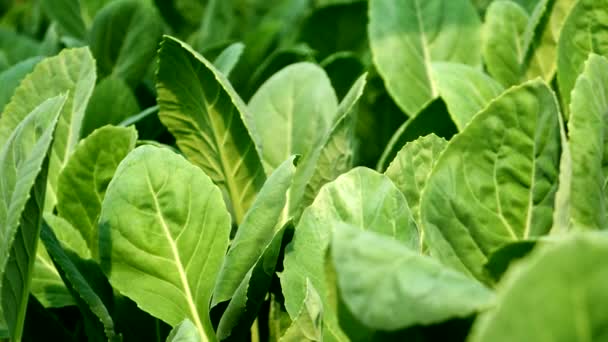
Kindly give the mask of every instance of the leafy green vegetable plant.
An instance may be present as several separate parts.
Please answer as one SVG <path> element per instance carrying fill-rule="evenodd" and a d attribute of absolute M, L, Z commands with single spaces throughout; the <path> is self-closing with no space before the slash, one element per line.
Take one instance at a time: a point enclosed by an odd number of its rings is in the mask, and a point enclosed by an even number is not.
<path fill-rule="evenodd" d="M 389 340 L 522 341 L 606 341 L 608 253 L 608 0 L 180 0 L 0 1 L 0 339 L 15 341 L 385 341 Z"/>

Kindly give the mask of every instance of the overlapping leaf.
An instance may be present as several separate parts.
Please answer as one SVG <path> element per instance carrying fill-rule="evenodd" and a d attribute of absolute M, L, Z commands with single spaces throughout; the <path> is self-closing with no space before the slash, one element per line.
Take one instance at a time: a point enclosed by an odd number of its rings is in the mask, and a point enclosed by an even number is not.
<path fill-rule="evenodd" d="M 149 146 L 142 146 L 130 153 L 120 164 L 106 192 L 100 218 L 100 252 L 102 268 L 115 288 L 136 302 L 142 309 L 175 327 L 185 318 L 191 319 L 203 341 L 216 340 L 209 316 L 209 305 L 215 282 L 226 252 L 230 230 L 230 218 L 223 201 L 221 192 L 204 172 L 168 149 Z"/>
<path fill-rule="evenodd" d="M 323 334 L 326 339 L 339 341 L 347 339 L 338 324 L 336 315 L 337 305 L 332 283 L 325 275 L 325 257 L 331 238 L 332 231 L 337 223 L 344 222 L 364 230 L 372 230 L 392 237 L 413 249 L 419 249 L 419 241 L 418 232 L 405 199 L 401 193 L 387 177 L 365 168 L 356 168 L 324 186 L 311 206 L 305 210 L 296 228 L 294 238 L 288 247 L 284 261 L 284 270 L 280 277 L 287 310 L 293 320 L 301 311 L 306 295 L 307 279 L 309 279 L 321 298 L 323 304 L 324 318 Z"/>
<path fill-rule="evenodd" d="M 58 122 L 50 157 L 47 196 L 45 210 L 51 211 L 56 203 L 57 182 L 59 174 L 66 164 L 71 153 L 79 138 L 81 126 L 86 107 L 94 86 L 96 77 L 94 61 L 88 48 L 79 48 L 77 49 L 66 49 L 56 56 L 48 58 L 37 64 L 32 73 L 25 77 L 17 89 L 9 104 L 4 108 L 4 112 L 0 118 L 0 146 L 4 145 L 11 133 L 30 111 L 43 101 L 51 97 L 64 93 L 69 94 Z"/>
<path fill-rule="evenodd" d="M 452 139 L 440 157 L 428 180 L 420 202 L 422 226 L 431 254 L 446 264 L 487 281 L 482 269 L 488 254 L 506 243 L 545 234 L 552 227 L 552 215 L 559 168 L 560 144 L 559 111 L 553 92 L 542 81 L 536 80 L 510 89 L 494 101 L 474 118 L 464 131 Z"/>
<path fill-rule="evenodd" d="M 73 154 L 59 177 L 58 186 L 58 200 L 57 209 L 58 213 L 80 232 L 92 254 L 94 259 L 98 259 L 98 220 L 107 187 L 119 164 L 135 146 L 137 138 L 137 133 L 133 126 L 129 128 L 106 126 L 95 131 L 89 136 L 78 144 Z"/>
<path fill-rule="evenodd" d="M 48 155 L 56 125 L 62 108 L 66 102 L 66 96 L 62 95 L 48 99 L 35 108 L 17 126 L 0 148 L 0 221 L 0 302 L 3 316 L 11 338 L 17 341 L 21 340 L 26 308 L 28 299 L 32 272 L 42 217 L 48 167 Z"/>

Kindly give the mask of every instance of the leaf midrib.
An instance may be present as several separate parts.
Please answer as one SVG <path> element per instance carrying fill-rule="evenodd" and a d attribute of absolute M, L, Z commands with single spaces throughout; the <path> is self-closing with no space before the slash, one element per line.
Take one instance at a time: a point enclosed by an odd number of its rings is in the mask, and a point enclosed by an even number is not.
<path fill-rule="evenodd" d="M 208 340 L 204 330 L 191 292 L 186 273 L 181 261 L 177 247 L 171 235 L 170 230 L 162 214 L 156 193 L 151 183 L 150 177 L 146 174 L 145 178 L 154 203 L 155 212 L 167 240 L 170 246 L 180 278 L 180 282 L 181 282 L 189 309 L 200 336 L 203 342 L 207 342 Z"/>

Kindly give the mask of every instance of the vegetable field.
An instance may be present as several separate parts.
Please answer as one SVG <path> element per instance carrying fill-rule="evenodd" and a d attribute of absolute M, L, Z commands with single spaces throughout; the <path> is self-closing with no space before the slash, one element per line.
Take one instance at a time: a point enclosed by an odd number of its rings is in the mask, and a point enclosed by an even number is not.
<path fill-rule="evenodd" d="M 0 341 L 282 341 L 489 341 L 608 341 L 608 0 L 0 0 Z"/>

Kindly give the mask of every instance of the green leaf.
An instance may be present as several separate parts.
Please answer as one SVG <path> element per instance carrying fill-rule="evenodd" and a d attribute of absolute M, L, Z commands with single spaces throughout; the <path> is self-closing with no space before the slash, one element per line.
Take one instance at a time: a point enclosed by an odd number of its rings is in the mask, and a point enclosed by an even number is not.
<path fill-rule="evenodd" d="M 214 285 L 227 249 L 230 230 L 230 217 L 225 207 L 221 192 L 201 169 L 189 163 L 182 157 L 166 149 L 143 145 L 130 153 L 120 164 L 106 192 L 100 217 L 100 246 L 101 264 L 113 287 L 136 302 L 143 310 L 173 326 L 178 325 L 185 317 L 193 321 L 203 341 L 216 340 L 209 316 L 209 305 Z"/>
<path fill-rule="evenodd" d="M 329 340 L 345 341 L 346 337 L 338 325 L 336 313 L 337 300 L 331 293 L 331 282 L 325 275 L 325 257 L 331 237 L 331 233 L 335 225 L 343 221 L 365 230 L 373 230 L 392 237 L 415 249 L 419 248 L 418 230 L 411 215 L 407 202 L 401 193 L 386 176 L 365 168 L 356 168 L 324 186 L 311 206 L 305 210 L 295 231 L 294 238 L 287 248 L 284 263 L 284 270 L 280 277 L 287 310 L 293 320 L 297 316 L 302 308 L 306 293 L 306 281 L 308 277 L 323 301 L 324 313 L 324 337 Z"/>
<path fill-rule="evenodd" d="M 558 43 L 563 25 L 571 9 L 575 4 L 577 0 L 544 0 L 539 1 L 531 15 L 524 36 L 524 45 L 526 48 L 524 65 L 526 69 L 526 79 L 532 79 L 535 77 L 542 77 L 546 82 L 550 82 L 554 78 L 557 68 Z"/>
<path fill-rule="evenodd" d="M 0 27 L 0 55 L 5 58 L 9 66 L 16 64 L 26 59 L 37 56 L 40 54 L 41 47 L 39 42 L 27 36 L 4 27 Z"/>
<path fill-rule="evenodd" d="M 132 0 L 120 0 L 111 2 L 96 15 L 89 34 L 89 41 L 93 54 L 96 59 L 100 78 L 111 76 L 121 78 L 131 85 L 137 85 L 145 74 L 156 53 L 163 31 L 163 23 L 161 18 L 154 7 L 144 1 Z"/>
<path fill-rule="evenodd" d="M 426 184 L 428 178 L 440 155 L 445 149 L 447 144 L 446 140 L 433 134 L 430 134 L 408 143 L 402 148 L 386 170 L 385 175 L 391 179 L 395 185 L 403 194 L 407 201 L 413 216 L 418 224 L 420 221 L 420 213 L 419 204 L 422 191 Z"/>
<path fill-rule="evenodd" d="M 434 101 L 417 116 L 409 119 L 398 128 L 387 143 L 377 163 L 376 168 L 379 172 L 387 169 L 391 161 L 396 157 L 398 153 L 405 144 L 426 135 L 433 134 L 448 140 L 458 132 L 458 130 L 450 116 L 445 102 L 441 98 Z"/>
<path fill-rule="evenodd" d="M 98 246 L 99 241 L 97 224 L 106 190 L 120 162 L 134 149 L 137 138 L 137 131 L 132 127 L 126 128 L 109 126 L 105 126 L 93 132 L 86 138 L 80 141 L 59 177 L 58 186 L 58 197 L 57 210 L 60 216 L 64 218 L 72 225 L 76 227 L 86 242 L 94 259 L 98 260 L 99 255 Z"/>
<path fill-rule="evenodd" d="M 568 147 L 571 157 L 571 173 L 566 183 L 560 186 L 570 188 L 568 215 L 568 226 L 588 230 L 599 230 L 608 228 L 608 190 L 605 185 L 608 180 L 608 135 L 606 131 L 608 124 L 608 59 L 592 53 L 585 66 L 584 72 L 579 76 L 572 92 L 572 101 L 570 105 L 570 120 L 568 124 L 569 140 Z"/>
<path fill-rule="evenodd" d="M 170 333 L 166 340 L 168 342 L 197 342 L 202 341 L 196 327 L 192 321 L 188 319 L 186 319 L 178 324 Z"/>
<path fill-rule="evenodd" d="M 553 92 L 543 81 L 535 80 L 510 89 L 494 101 L 474 118 L 464 130 L 450 141 L 430 175 L 420 201 L 421 217 L 424 235 L 431 254 L 446 264 L 485 281 L 489 280 L 481 270 L 489 254 L 504 244 L 545 234 L 552 227 L 552 215 L 559 168 L 560 146 L 559 111 Z"/>
<path fill-rule="evenodd" d="M 510 341 L 602 341 L 608 338 L 605 323 L 608 319 L 608 313 L 604 305 L 608 299 L 608 294 L 605 290 L 608 268 L 598 260 L 608 259 L 608 239 L 606 234 L 594 234 L 572 235 L 564 239 L 537 249 L 527 258 L 508 271 L 498 290 L 496 307 L 478 318 L 473 327 L 470 341 Z M 550 284 L 550 286 L 539 286 L 539 284 Z"/>
<path fill-rule="evenodd" d="M 254 132 L 250 131 L 247 107 L 236 93 L 223 75 L 209 62 L 184 43 L 174 38 L 166 36 L 163 41 L 159 55 L 160 60 L 157 78 L 158 101 L 160 108 L 159 116 L 162 122 L 176 138 L 178 146 L 191 162 L 202 168 L 229 198 L 236 223 L 241 223 L 245 214 L 265 180 L 264 170 L 253 140 Z"/>
<path fill-rule="evenodd" d="M 275 234 L 286 221 L 287 217 L 282 217 L 287 197 L 287 192 L 291 185 L 296 169 L 296 157 L 290 157 L 274 171 L 265 183 L 252 206 L 247 213 L 232 242 L 217 280 L 212 302 L 212 306 L 230 299 L 245 276 L 257 262 L 268 244 L 272 241 Z"/>
<path fill-rule="evenodd" d="M 2 84 L 2 88 L 0 90 L 0 117 L 4 108 L 9 102 L 19 84 L 27 74 L 31 72 L 36 64 L 41 61 L 42 57 L 33 57 L 23 61 L 0 73 L 0 84 Z"/>
<path fill-rule="evenodd" d="M 276 73 L 260 87 L 249 103 L 259 140 L 257 142 L 265 168 L 269 172 L 273 171 L 283 160 L 294 154 L 302 155 L 288 198 L 289 213 L 295 213 L 300 205 L 306 187 L 315 168 L 318 157 L 318 150 L 329 132 L 336 116 L 338 105 L 336 95 L 326 74 L 322 68 L 310 63 L 298 63 L 289 66 Z"/>
<path fill-rule="evenodd" d="M 454 0 L 450 1 L 434 0 L 425 1 L 419 0 L 371 0 L 369 6 L 369 38 L 375 66 L 385 82 L 388 91 L 402 110 L 410 116 L 416 115 L 434 99 L 439 95 L 432 73 L 431 63 L 441 61 L 457 62 L 477 66 L 481 65 L 481 23 L 474 7 L 468 0 Z"/>
<path fill-rule="evenodd" d="M 32 73 L 26 76 L 17 89 L 9 104 L 4 108 L 4 112 L 0 119 L 0 146 L 3 146 L 14 129 L 36 105 L 51 97 L 65 93 L 69 94 L 62 110 L 56 129 L 51 150 L 48 175 L 48 186 L 46 192 L 45 211 L 51 212 L 56 202 L 57 183 L 59 174 L 65 166 L 72 151 L 78 140 L 85 109 L 95 83 L 95 65 L 89 50 L 84 48 L 66 49 L 56 56 L 48 58 L 37 64 Z"/>
<path fill-rule="evenodd" d="M 520 83 L 523 75 L 522 64 L 524 60 L 527 47 L 524 44 L 524 33 L 527 27 L 529 18 L 528 13 L 521 6 L 514 2 L 501 0 L 492 2 L 487 11 L 484 27 L 485 37 L 483 47 L 483 54 L 488 73 L 506 87 Z"/>
<path fill-rule="evenodd" d="M 557 76 L 562 103 L 565 109 L 570 104 L 571 94 L 578 76 L 582 72 L 589 53 L 593 52 L 600 55 L 608 55 L 608 44 L 606 44 L 606 30 L 604 18 L 608 15 L 608 0 L 579 0 L 570 12 L 562 28 L 558 44 L 558 67 Z M 569 114 L 566 110 L 565 113 L 567 118 Z"/>
<path fill-rule="evenodd" d="M 336 116 L 337 120 L 333 127 L 329 132 L 323 143 L 321 148 L 316 151 L 316 166 L 309 180 L 306 184 L 302 206 L 305 207 L 312 203 L 317 194 L 323 185 L 334 180 L 340 175 L 346 172 L 352 168 L 354 164 L 356 144 L 355 132 L 357 119 L 357 104 L 363 94 L 366 83 L 367 73 L 357 79 L 338 107 Z"/>
<path fill-rule="evenodd" d="M 232 71 L 238 62 L 245 48 L 245 44 L 239 42 L 230 45 L 220 53 L 220 55 L 215 59 L 213 63 L 217 69 L 221 72 L 227 77 L 229 77 Z"/>
<path fill-rule="evenodd" d="M 64 31 L 69 37 L 85 41 L 87 30 L 81 14 L 82 13 L 79 0 L 56 0 L 52 1 L 42 1 L 41 4 L 46 14 L 54 21 L 58 24 L 62 31 Z M 84 0 L 85 3 L 91 0 Z"/>
<path fill-rule="evenodd" d="M 248 301 L 256 301 L 261 304 L 268 289 L 274 270 L 279 251 L 284 230 L 280 229 L 287 218 L 282 215 L 285 211 L 287 197 L 296 169 L 296 157 L 291 157 L 279 166 L 267 180 L 245 217 L 236 234 L 229 249 L 217 279 L 211 304 L 212 308 L 220 303 L 231 300 L 229 305 L 220 322 L 217 332 L 219 338 L 223 339 L 231 335 L 233 329 L 246 313 L 252 311 L 251 324 L 260 305 L 255 305 L 244 310 Z M 248 293 L 251 286 L 260 289 L 263 294 L 261 298 L 252 298 L 252 294 Z M 239 305 L 237 311 L 229 306 Z M 235 298 L 238 294 L 242 298 Z"/>
<path fill-rule="evenodd" d="M 257 261 L 244 277 L 235 291 L 233 296 L 222 316 L 217 328 L 217 337 L 221 340 L 227 339 L 240 340 L 248 338 L 249 332 L 249 328 L 254 324 L 260 310 L 270 287 L 281 249 L 285 232 L 294 228 L 290 220 L 283 228 L 276 232 L 271 240 L 265 247 Z"/>
<path fill-rule="evenodd" d="M 292 154 L 301 154 L 304 162 L 315 147 L 316 143 L 320 142 L 330 129 L 335 116 L 338 105 L 337 99 L 330 82 L 324 70 L 313 64 L 304 62 L 291 65 L 281 70 L 275 74 L 260 87 L 249 103 L 250 108 L 259 139 L 257 143 L 262 151 L 262 158 L 266 170 L 271 171 Z M 307 168 L 301 164 L 301 169 Z"/>
<path fill-rule="evenodd" d="M 417 324 L 428 324 L 440 322 L 455 317 L 465 317 L 490 305 L 493 298 L 492 292 L 475 280 L 442 264 L 433 258 L 423 255 L 400 242 L 382 235 L 362 231 L 349 225 L 341 224 L 334 228 L 331 254 L 337 275 L 339 288 L 346 304 L 357 318 L 367 326 L 379 330 L 397 330 Z"/>
<path fill-rule="evenodd" d="M 318 293 L 309 279 L 307 277 L 306 282 L 306 293 L 300 311 L 296 316 L 279 341 L 282 342 L 319 341 L 323 341 L 323 303 Z"/>
<path fill-rule="evenodd" d="M 69 252 L 65 251 L 60 241 L 48 225 L 43 223 L 40 238 L 59 272 L 63 280 L 72 294 L 74 295 L 84 317 L 93 316 L 103 327 L 104 334 L 108 341 L 119 340 L 115 333 L 114 324 L 109 312 L 102 300 L 91 286 L 70 256 Z"/>
<path fill-rule="evenodd" d="M 108 124 L 113 125 L 118 125 L 130 116 L 140 113 L 140 108 L 135 95 L 126 82 L 121 79 L 112 77 L 108 77 L 100 81 L 96 86 L 87 107 L 80 134 L 81 137 L 86 137 L 96 129 Z M 111 102 L 111 106 L 107 105 Z"/>
<path fill-rule="evenodd" d="M 32 279 L 31 292 L 44 307 L 62 307 L 76 304 L 72 296 L 66 287 L 61 277 L 43 243 L 39 241 Z M 83 259 L 87 259 L 91 258 L 91 253 L 84 239 L 78 230 L 72 226 L 69 222 L 62 218 L 48 213 L 44 214 L 44 220 L 53 230 L 65 249 L 74 253 Z"/>
<path fill-rule="evenodd" d="M 17 126 L 14 131 L 1 146 L 0 153 L 0 219 L 0 275 L 1 307 L 11 338 L 17 342 L 21 339 L 31 279 L 43 210 L 49 149 L 60 112 L 66 101 L 66 95 L 46 100 L 36 107 Z"/>
<path fill-rule="evenodd" d="M 432 64 L 432 74 L 436 83 L 437 91 L 446 104 L 451 118 L 460 132 L 463 130 L 475 114 L 487 106 L 487 104 L 501 93 L 504 89 L 500 84 L 490 77 L 482 72 L 468 65 L 455 63 L 438 62 Z"/>

